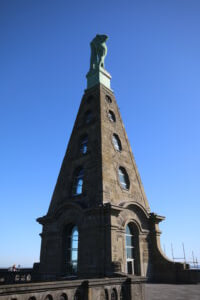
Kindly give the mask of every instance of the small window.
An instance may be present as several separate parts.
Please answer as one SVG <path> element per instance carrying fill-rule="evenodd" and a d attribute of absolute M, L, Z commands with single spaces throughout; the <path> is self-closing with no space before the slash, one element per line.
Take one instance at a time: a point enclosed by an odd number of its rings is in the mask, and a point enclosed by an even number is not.
<path fill-rule="evenodd" d="M 120 167 L 118 170 L 119 181 L 121 185 L 122 188 L 128 190 L 130 185 L 129 179 L 128 175 L 126 171 L 123 167 Z"/>
<path fill-rule="evenodd" d="M 82 194 L 83 183 L 84 171 L 82 168 L 79 168 L 75 173 L 73 185 L 73 195 L 78 195 Z"/>
<path fill-rule="evenodd" d="M 86 135 L 82 137 L 80 143 L 80 151 L 82 154 L 86 154 L 88 149 L 88 136 Z"/>
<path fill-rule="evenodd" d="M 108 290 L 106 288 L 105 291 L 105 300 L 109 300 Z"/>
<path fill-rule="evenodd" d="M 92 114 L 90 110 L 86 112 L 85 115 L 85 123 L 88 124 L 91 122 L 92 118 Z"/>
<path fill-rule="evenodd" d="M 112 138 L 112 142 L 114 146 L 115 150 L 119 151 L 119 153 L 122 149 L 121 142 L 117 134 L 113 134 Z"/>
<path fill-rule="evenodd" d="M 109 120 L 112 122 L 116 122 L 115 114 L 110 110 L 109 109 L 108 116 Z"/>
<path fill-rule="evenodd" d="M 112 103 L 112 100 L 110 96 L 106 95 L 105 98 L 106 102 L 110 104 Z"/>

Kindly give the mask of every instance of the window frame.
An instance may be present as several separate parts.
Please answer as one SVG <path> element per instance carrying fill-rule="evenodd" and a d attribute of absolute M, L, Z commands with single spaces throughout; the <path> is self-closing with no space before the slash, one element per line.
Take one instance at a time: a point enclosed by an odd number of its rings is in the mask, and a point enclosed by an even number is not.
<path fill-rule="evenodd" d="M 82 136 L 81 135 L 79 146 L 79 150 L 82 155 L 85 155 L 88 151 L 88 135 L 86 134 Z"/>
<path fill-rule="evenodd" d="M 107 94 L 106 93 L 105 98 L 106 102 L 109 104 L 113 103 L 112 102 L 112 98 Z"/>
<path fill-rule="evenodd" d="M 115 123 L 116 121 L 116 117 L 113 111 L 112 110 L 108 110 L 107 115 L 110 122 Z"/>
<path fill-rule="evenodd" d="M 122 189 L 128 191 L 130 188 L 130 183 L 129 176 L 125 168 L 121 166 L 119 166 L 118 169 L 118 178 L 120 185 Z"/>
<path fill-rule="evenodd" d="M 121 141 L 119 137 L 116 133 L 113 133 L 112 136 L 112 143 L 114 148 L 117 152 L 121 152 L 122 150 L 122 146 Z"/>
<path fill-rule="evenodd" d="M 76 169 L 74 175 L 73 179 L 72 192 L 72 196 L 77 196 L 82 194 L 83 192 L 84 176 L 84 169 L 81 167 L 80 167 Z"/>
<path fill-rule="evenodd" d="M 79 230 L 77 225 L 71 225 L 66 232 L 65 244 L 66 253 L 65 251 L 66 270 L 67 274 L 70 275 L 76 275 L 78 271 L 78 264 L 79 246 Z M 73 257 L 75 254 L 75 260 Z M 74 241 L 75 243 L 75 248 L 74 245 Z"/>
<path fill-rule="evenodd" d="M 128 222 L 125 227 L 125 236 L 124 234 L 125 242 L 125 251 L 126 265 L 125 272 L 128 274 L 137 275 L 141 275 L 140 258 L 140 241 L 139 236 L 140 232 L 138 227 L 136 223 L 131 221 L 132 222 Z M 127 236 L 129 238 L 130 236 L 131 240 L 131 245 L 127 245 Z M 130 248 L 132 252 L 132 256 L 130 258 L 128 255 L 128 250 L 130 250 Z M 129 272 L 129 268 L 131 265 L 132 273 Z M 128 233 L 127 231 L 128 228 Z"/>

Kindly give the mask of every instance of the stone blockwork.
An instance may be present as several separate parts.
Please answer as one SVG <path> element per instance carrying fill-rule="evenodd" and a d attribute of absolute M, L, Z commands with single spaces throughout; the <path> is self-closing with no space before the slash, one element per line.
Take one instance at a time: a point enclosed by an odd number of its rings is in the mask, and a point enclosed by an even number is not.
<path fill-rule="evenodd" d="M 160 245 L 160 232 L 157 224 L 165 218 L 151 213 L 149 206 L 125 130 L 113 91 L 100 84 L 92 88 L 86 90 L 83 96 L 68 146 L 61 168 L 47 215 L 37 220 L 43 225 L 40 263 L 36 265 L 37 271 L 43 279 L 53 279 L 67 274 L 66 258 L 67 248 L 67 232 L 69 227 L 77 226 L 79 233 L 78 269 L 77 273 L 80 278 L 85 278 L 109 276 L 117 272 L 127 274 L 128 270 L 125 243 L 125 234 L 128 223 L 134 233 L 135 244 L 134 249 L 134 274 L 138 276 L 146 276 L 151 280 L 161 280 L 176 281 L 177 273 L 184 270 L 186 266 L 169 261 L 162 252 Z M 81 193 L 74 195 L 73 190 L 74 178 L 77 170 L 81 169 L 84 175 Z M 80 151 L 82 138 L 87 136 L 87 152 Z M 122 176 L 126 182 L 121 182 L 119 169 L 123 172 Z"/>
<path fill-rule="evenodd" d="M 135 162 L 121 118 L 114 95 L 111 91 L 102 85 L 99 85 L 86 91 L 82 99 L 75 123 L 56 185 L 47 216 L 54 214 L 64 204 L 72 200 L 76 203 L 80 203 L 83 207 L 96 207 L 100 204 L 108 202 L 115 205 L 119 205 L 124 202 L 128 202 L 133 201 L 143 206 L 146 211 L 150 211 L 149 207 Z M 73 174 L 76 168 L 84 165 L 85 177 L 83 192 L 80 196 L 72 197 Z M 130 183 L 130 187 L 127 191 L 120 186 L 118 176 L 118 166 L 124 167 L 127 171 Z M 83 135 L 88 135 L 88 151 L 84 155 L 80 153 L 80 140 Z M 120 138 L 122 149 L 119 151 L 115 150 L 112 140 L 113 133 Z M 88 112 L 91 112 L 91 121 L 87 123 L 85 119 Z M 113 113 L 115 117 L 115 122 L 111 121 L 109 117 L 109 112 Z"/>
<path fill-rule="evenodd" d="M 102 160 L 102 169 L 103 197 L 103 203 L 109 202 L 114 205 L 120 205 L 125 202 L 133 201 L 141 206 L 148 212 L 150 211 L 149 205 L 145 195 L 142 183 L 137 168 L 126 133 L 120 114 L 116 101 L 114 94 L 103 86 L 100 86 L 100 94 L 101 116 L 101 144 L 102 150 L 101 149 Z M 129 189 L 125 189 L 121 187 L 118 176 L 118 171 L 119 167 L 125 168 L 129 177 L 130 185 Z M 117 151 L 114 146 L 112 141 L 113 133 L 117 135 L 120 141 L 121 145 L 121 150 Z M 114 113 L 116 121 L 114 122 L 110 121 L 108 115 L 110 110 Z M 107 100 L 109 95 L 110 102 Z"/>
<path fill-rule="evenodd" d="M 145 300 L 145 292 L 144 281 L 140 278 L 127 278 L 119 277 L 117 278 L 91 279 L 86 281 L 81 280 L 61 281 L 56 281 L 48 282 L 11 285 L 0 286 L 0 300 L 105 300 L 117 299 L 128 300 Z M 116 294 L 116 298 L 112 298 L 112 293 Z"/>
<path fill-rule="evenodd" d="M 101 75 L 107 77 L 106 86 L 100 83 L 94 86 L 99 78 L 94 79 L 91 73 L 87 76 L 90 89 L 85 90 L 77 116 L 47 214 L 37 220 L 43 227 L 41 235 L 42 241 L 41 245 L 40 262 L 35 264 L 29 275 L 20 270 L 18 274 L 0 274 L 0 300 L 104 300 L 144 300 L 144 282 L 147 277 L 149 281 L 177 282 L 186 279 L 191 280 L 198 279 L 199 275 L 188 271 L 187 266 L 170 261 L 162 252 L 160 245 L 160 233 L 158 225 L 164 218 L 150 212 L 149 206 L 120 114 L 113 91 L 110 88 L 110 75 L 104 70 Z M 99 81 L 105 83 L 104 79 Z M 22 284 L 11 284 L 17 282 Z"/>

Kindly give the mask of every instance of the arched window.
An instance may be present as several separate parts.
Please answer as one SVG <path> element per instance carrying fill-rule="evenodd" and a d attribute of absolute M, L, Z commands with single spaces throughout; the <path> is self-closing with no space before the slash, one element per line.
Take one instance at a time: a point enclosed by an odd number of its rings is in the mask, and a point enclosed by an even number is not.
<path fill-rule="evenodd" d="M 81 300 L 81 294 L 79 290 L 77 290 L 74 296 L 74 300 Z"/>
<path fill-rule="evenodd" d="M 86 154 L 87 153 L 88 145 L 88 136 L 86 135 L 82 137 L 80 143 L 80 151 L 82 154 Z"/>
<path fill-rule="evenodd" d="M 117 134 L 113 134 L 112 138 L 112 142 L 114 146 L 115 150 L 119 151 L 119 153 L 122 149 L 121 142 Z"/>
<path fill-rule="evenodd" d="M 126 168 L 120 167 L 119 167 L 118 171 L 119 181 L 122 188 L 127 190 L 128 188 L 129 190 L 130 184 L 130 183 L 128 175 L 125 169 Z"/>
<path fill-rule="evenodd" d="M 47 295 L 45 298 L 45 300 L 53 300 L 53 297 L 51 295 Z"/>
<path fill-rule="evenodd" d="M 78 249 L 79 237 L 78 228 L 77 226 L 73 226 L 69 232 L 67 238 L 67 273 L 71 275 L 75 274 L 77 273 L 78 259 Z"/>
<path fill-rule="evenodd" d="M 111 300 L 117 300 L 118 299 L 117 294 L 117 293 L 116 289 L 113 289 L 111 293 Z"/>
<path fill-rule="evenodd" d="M 27 274 L 26 277 L 26 281 L 29 281 L 27 282 L 31 281 L 31 274 Z"/>
<path fill-rule="evenodd" d="M 68 298 L 66 294 L 64 293 L 60 295 L 59 300 L 68 300 Z"/>
<path fill-rule="evenodd" d="M 108 112 L 108 117 L 111 122 L 116 122 L 115 114 L 110 110 Z"/>
<path fill-rule="evenodd" d="M 120 300 L 127 300 L 125 287 L 123 285 L 120 292 Z"/>
<path fill-rule="evenodd" d="M 137 226 L 134 224 L 128 224 L 126 227 L 126 235 L 125 233 L 126 239 L 125 241 L 126 245 L 126 271 L 129 275 L 130 274 L 140 275 L 140 268 L 139 249 L 139 234 Z"/>
<path fill-rule="evenodd" d="M 74 179 L 73 182 L 73 192 L 72 190 L 73 195 L 78 195 L 82 194 L 83 184 L 84 171 L 83 168 L 78 168 L 75 173 Z"/>
<path fill-rule="evenodd" d="M 85 117 L 85 123 L 88 124 L 91 122 L 92 118 L 92 113 L 89 109 L 87 112 L 86 110 Z"/>
<path fill-rule="evenodd" d="M 106 102 L 110 104 L 112 103 L 112 100 L 110 96 L 106 95 L 105 98 Z"/>
<path fill-rule="evenodd" d="M 106 288 L 105 291 L 105 300 L 109 300 L 108 290 Z"/>

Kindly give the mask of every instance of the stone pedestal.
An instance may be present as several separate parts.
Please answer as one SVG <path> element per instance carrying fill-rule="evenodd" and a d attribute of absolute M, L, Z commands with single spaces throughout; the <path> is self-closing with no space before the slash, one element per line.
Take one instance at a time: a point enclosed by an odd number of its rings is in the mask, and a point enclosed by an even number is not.
<path fill-rule="evenodd" d="M 87 82 L 87 89 L 88 89 L 96 85 L 101 83 L 102 84 L 106 87 L 111 90 L 110 83 L 111 79 L 111 75 L 103 68 L 101 67 L 100 66 L 98 70 L 95 70 L 89 71 L 87 75 L 86 74 Z"/>

